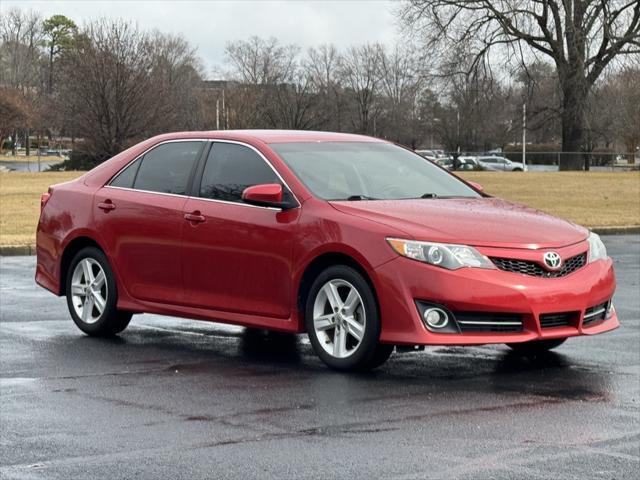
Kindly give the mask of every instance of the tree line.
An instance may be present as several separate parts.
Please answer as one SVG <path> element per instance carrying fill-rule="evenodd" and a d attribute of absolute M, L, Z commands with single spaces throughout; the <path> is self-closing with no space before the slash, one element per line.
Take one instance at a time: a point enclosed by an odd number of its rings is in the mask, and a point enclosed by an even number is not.
<path fill-rule="evenodd" d="M 523 104 L 527 105 L 528 137 L 531 141 L 567 151 L 590 152 L 599 148 L 621 148 L 634 153 L 640 144 L 640 56 L 623 41 L 615 53 L 604 48 L 607 64 L 598 63 L 599 73 L 591 76 L 580 108 L 580 112 L 568 113 L 577 101 L 565 79 L 573 53 L 565 60 L 527 52 L 517 43 L 525 42 L 533 51 L 545 41 L 521 15 L 495 8 L 516 2 L 405 1 L 397 12 L 405 31 L 395 47 L 367 44 L 340 49 L 328 44 L 304 50 L 295 45 L 286 45 L 273 38 L 251 38 L 227 43 L 225 61 L 211 81 L 204 70 L 196 51 L 183 37 L 142 30 L 128 21 L 100 19 L 79 27 L 72 19 L 59 15 L 45 19 L 36 13 L 16 9 L 0 12 L 0 146 L 13 147 L 19 140 L 28 150 L 35 137 L 36 144 L 64 136 L 73 140 L 75 167 L 90 167 L 148 136 L 167 131 L 256 128 L 316 129 L 375 135 L 415 148 L 442 148 L 451 152 L 475 152 L 504 147 L 521 141 Z M 462 15 L 470 3 L 487 16 L 481 25 L 475 16 Z M 631 8 L 616 13 L 635 33 Z M 608 12 L 591 12 L 593 25 L 600 16 L 611 15 L 611 1 Z M 518 3 L 551 7 L 554 1 Z M 446 9 L 459 2 L 456 16 Z M 532 8 L 533 19 L 546 13 Z M 610 43 L 617 38 L 609 26 Z M 579 160 L 569 168 L 582 168 Z M 566 20 L 560 27 L 570 28 Z"/>

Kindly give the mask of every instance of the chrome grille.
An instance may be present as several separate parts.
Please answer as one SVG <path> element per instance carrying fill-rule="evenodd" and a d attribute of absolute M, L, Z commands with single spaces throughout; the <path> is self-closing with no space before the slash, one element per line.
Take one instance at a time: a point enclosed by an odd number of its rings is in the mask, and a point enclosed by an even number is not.
<path fill-rule="evenodd" d="M 556 271 L 551 271 L 547 270 L 539 263 L 532 261 L 507 258 L 490 257 L 493 263 L 501 270 L 516 273 L 539 277 L 552 278 L 562 277 L 574 272 L 586 264 L 586 252 L 566 259 L 560 269 Z"/>

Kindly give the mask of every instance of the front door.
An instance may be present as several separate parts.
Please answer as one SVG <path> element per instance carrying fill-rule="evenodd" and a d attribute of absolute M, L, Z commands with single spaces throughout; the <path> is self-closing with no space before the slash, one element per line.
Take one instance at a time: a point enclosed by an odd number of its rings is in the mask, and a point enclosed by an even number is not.
<path fill-rule="evenodd" d="M 268 183 L 283 183 L 263 157 L 251 147 L 235 143 L 215 142 L 206 159 L 201 177 L 194 186 L 193 195 L 185 204 L 184 213 L 190 217 L 183 225 L 183 280 L 186 303 L 192 306 L 232 312 L 264 315 L 279 318 L 288 318 L 290 314 L 292 227 L 298 218 L 299 208 L 284 211 L 246 204 L 241 200 L 242 191 L 249 186 Z"/>

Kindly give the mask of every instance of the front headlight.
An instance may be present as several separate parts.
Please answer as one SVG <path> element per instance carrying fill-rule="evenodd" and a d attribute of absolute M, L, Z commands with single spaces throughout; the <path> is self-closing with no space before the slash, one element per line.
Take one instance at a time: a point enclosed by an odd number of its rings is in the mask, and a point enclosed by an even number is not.
<path fill-rule="evenodd" d="M 597 234 L 591 232 L 588 238 L 589 249 L 588 256 L 588 262 L 590 263 L 594 261 L 607 258 L 607 253 L 605 245 Z"/>
<path fill-rule="evenodd" d="M 408 258 L 452 270 L 464 267 L 472 267 L 490 269 L 494 269 L 495 265 L 485 256 L 472 247 L 463 245 L 446 244 L 416 241 L 393 238 L 387 238 L 387 241 L 394 250 L 399 254 Z"/>

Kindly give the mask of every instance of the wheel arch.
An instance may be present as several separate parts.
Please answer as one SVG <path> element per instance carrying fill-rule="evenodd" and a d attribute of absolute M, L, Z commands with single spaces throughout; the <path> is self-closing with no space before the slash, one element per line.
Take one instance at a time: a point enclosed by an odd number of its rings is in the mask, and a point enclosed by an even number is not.
<path fill-rule="evenodd" d="M 317 255 L 306 265 L 298 283 L 295 305 L 297 312 L 299 331 L 306 331 L 304 319 L 305 313 L 305 305 L 313 282 L 318 275 L 327 268 L 336 265 L 345 265 L 352 268 L 362 275 L 372 291 L 379 311 L 380 307 L 378 295 L 375 283 L 370 271 L 370 267 L 357 259 L 352 255 L 339 251 L 327 251 Z"/>
<path fill-rule="evenodd" d="M 94 247 L 102 251 L 106 255 L 105 249 L 93 238 L 85 234 L 81 234 L 68 241 L 63 248 L 60 263 L 59 286 L 59 295 L 66 295 L 66 285 L 68 272 L 71 262 L 77 253 L 84 248 L 89 247 Z"/>

